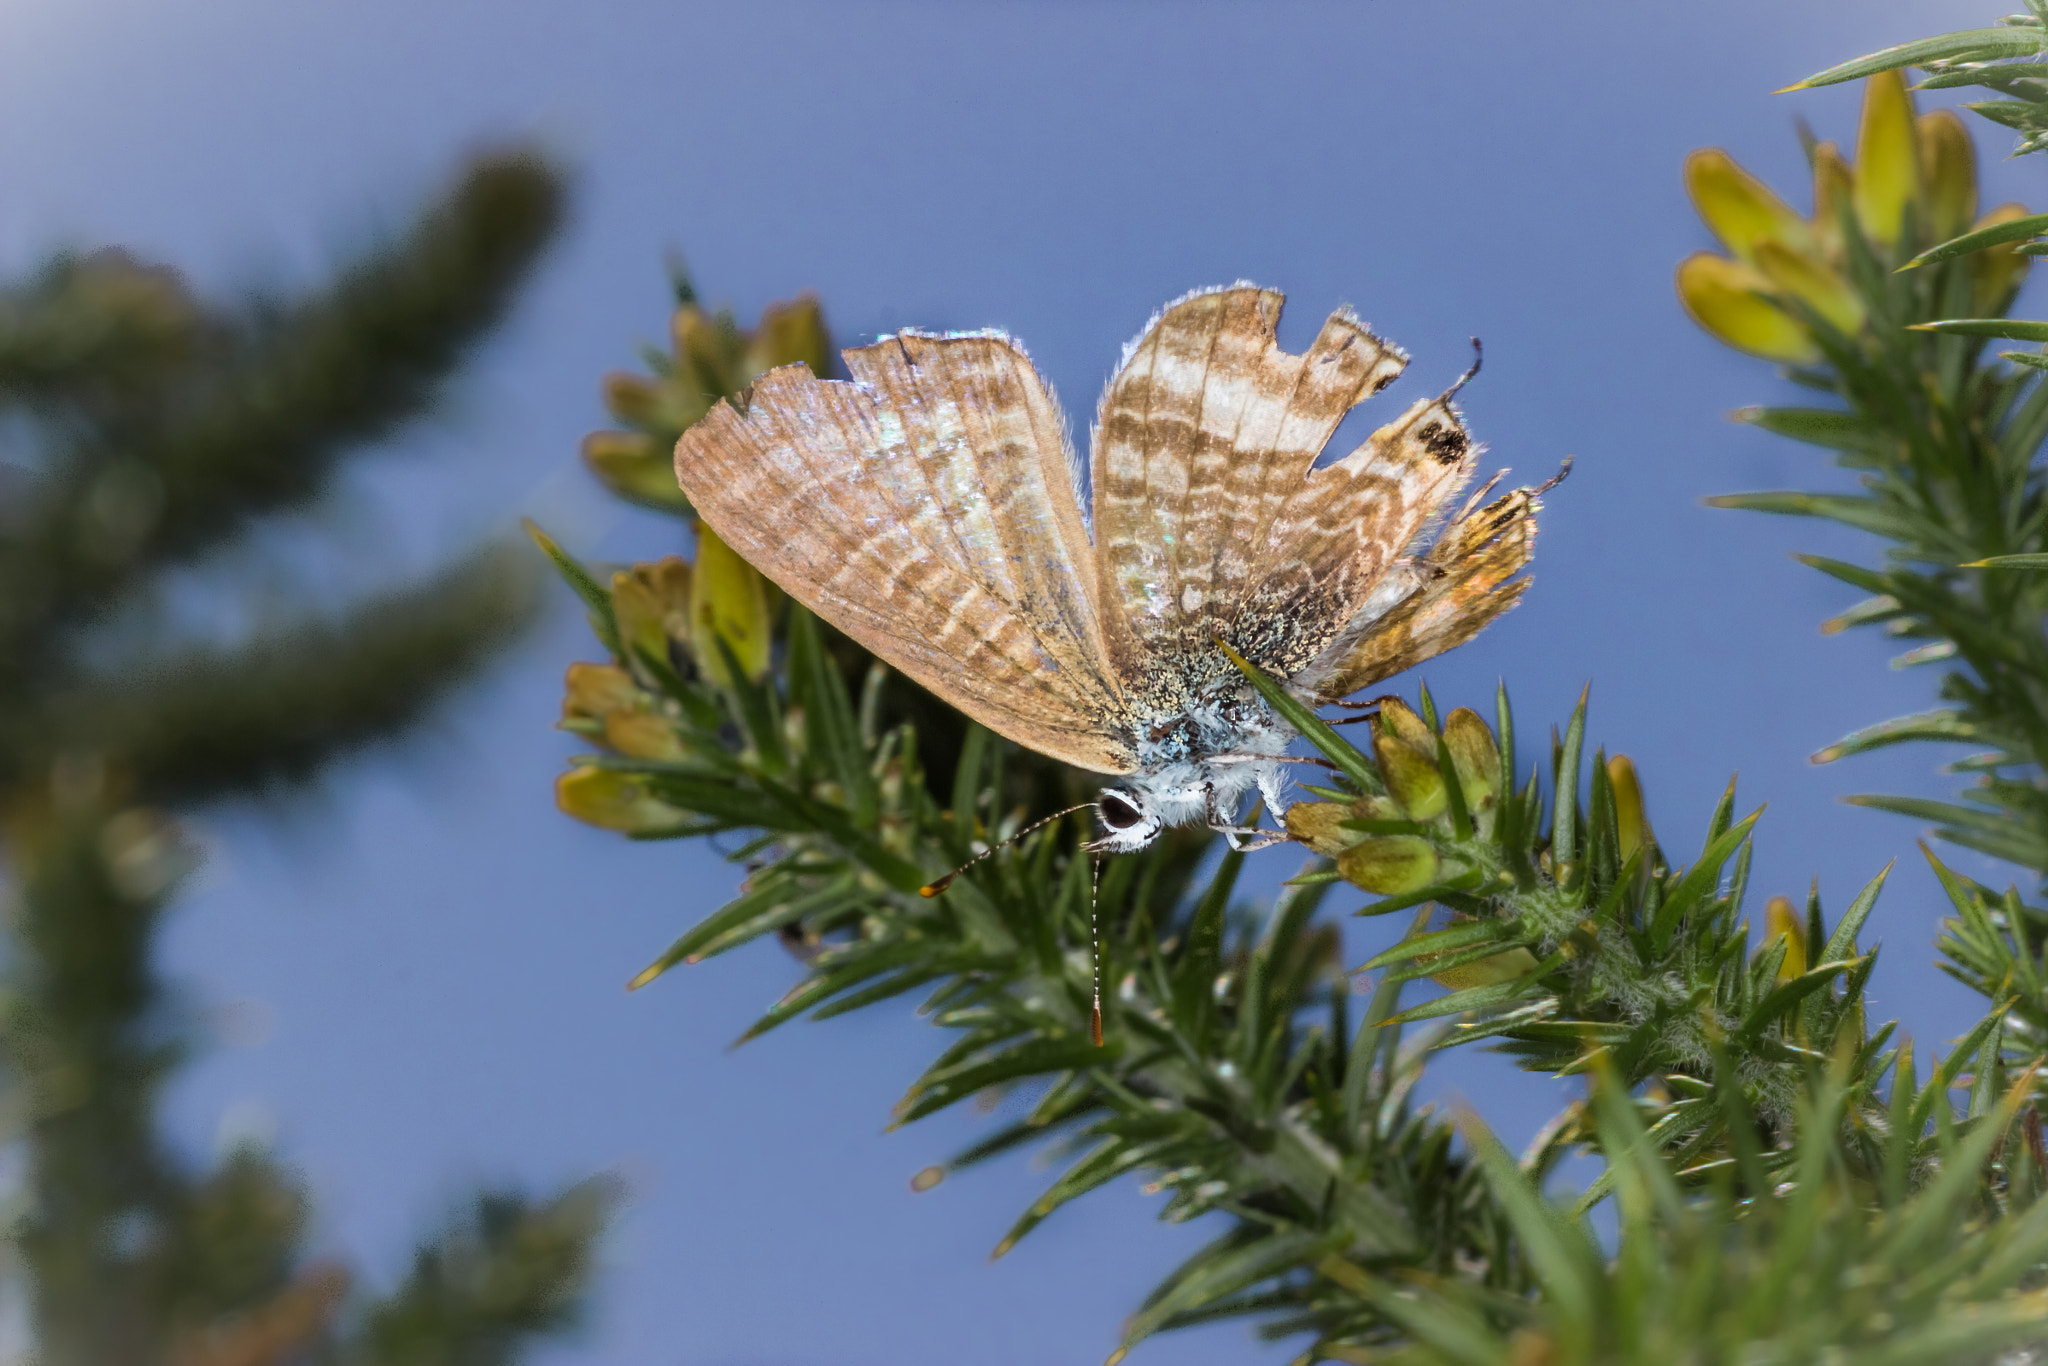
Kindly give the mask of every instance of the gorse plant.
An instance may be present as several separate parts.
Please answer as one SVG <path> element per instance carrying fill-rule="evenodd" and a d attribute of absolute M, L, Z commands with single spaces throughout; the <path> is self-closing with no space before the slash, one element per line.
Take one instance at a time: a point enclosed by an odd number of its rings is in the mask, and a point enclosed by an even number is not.
<path fill-rule="evenodd" d="M 2007 244 L 1957 256 L 1932 247 L 1975 216 L 1975 158 L 1954 114 L 1915 116 L 1903 81 L 1889 72 L 1870 80 L 1854 167 L 1824 142 L 1813 147 L 1815 214 L 1804 219 L 1719 152 L 1696 153 L 1687 168 L 1695 204 L 1735 259 L 1699 253 L 1679 268 L 1679 292 L 1702 326 L 1733 346 L 1788 362 L 1795 381 L 1839 400 L 1836 406 L 1751 408 L 1737 414 L 1750 424 L 1826 448 L 1859 478 L 1856 493 L 1767 492 L 1715 497 L 1715 506 L 1827 518 L 1883 537 L 1890 545 L 1876 568 L 1811 556 L 1805 562 L 1867 594 L 1822 629 L 1874 628 L 1911 645 L 1896 665 L 1952 663 L 1941 690 L 1949 706 L 1867 727 L 1815 755 L 1819 763 L 1914 739 L 1971 744 L 1982 751 L 1952 767 L 1977 775 L 1962 804 L 1895 797 L 1858 797 L 1865 804 L 1936 821 L 1942 837 L 2034 869 L 2048 869 L 2048 803 L 2036 778 L 2048 750 L 2048 644 L 2040 629 L 2048 581 L 2037 574 L 1970 567 L 1988 558 L 2035 553 L 2048 544 L 2048 497 L 2034 459 L 2048 430 L 2048 391 L 2037 368 L 2000 366 L 1987 357 L 1986 329 L 1955 318 L 2010 306 L 2029 261 Z M 2030 221 L 2016 204 L 1975 219 L 1983 223 Z"/>
<path fill-rule="evenodd" d="M 1266 913 L 1232 903 L 1242 858 L 1185 829 L 1094 871 L 1071 816 L 1029 827 L 1088 781 L 962 721 L 789 602 L 698 525 L 696 557 L 597 572 L 538 537 L 585 603 L 609 660 L 571 666 L 563 725 L 593 743 L 557 785 L 566 813 L 638 839 L 740 835 L 741 894 L 673 942 L 634 982 L 773 936 L 796 960 L 796 982 L 746 1033 L 911 996 L 941 1034 L 928 1066 L 896 1106 L 900 1124 L 1005 1090 L 1029 1100 L 1022 1115 L 952 1161 L 953 1170 L 1029 1144 L 1060 1156 L 1058 1175 L 997 1244 L 1002 1253 L 1070 1199 L 1129 1176 L 1166 1195 L 1164 1218 L 1220 1215 L 1219 1233 L 1136 1308 L 1115 1355 L 1162 1329 L 1242 1315 L 1270 1337 L 1304 1336 L 1303 1360 L 1500 1363 L 1983 1361 L 2048 1341 L 2048 1166 L 2033 1098 L 2048 1014 L 2047 916 L 1937 864 L 1956 910 L 1943 932 L 1944 966 L 1987 996 L 1987 1015 L 1944 1056 L 1926 1058 L 1865 1012 L 1876 955 L 1858 944 L 1883 874 L 1836 914 L 1772 899 L 1755 937 L 1744 912 L 1757 813 L 1741 815 L 1732 785 L 1701 832 L 1652 832 L 1633 764 L 1593 747 L 1585 702 L 1537 747 L 1501 692 L 1482 714 L 1429 696 L 1379 698 L 1356 743 L 1250 664 L 1246 677 L 1328 766 L 1285 820 L 1307 861 Z M 1916 119 L 1902 82 L 1873 81 L 1854 165 L 1825 143 L 1813 147 L 1820 208 L 1799 216 L 1719 152 L 1696 155 L 1688 178 L 1728 252 L 1681 268 L 1680 294 L 1704 327 L 1836 397 L 1837 407 L 1754 410 L 1756 425 L 1818 442 L 1865 476 L 1861 495 L 1749 494 L 1725 504 L 1837 517 L 1892 540 L 1884 569 L 1818 562 L 1877 597 L 1846 616 L 1918 642 L 1914 658 L 1954 658 L 1949 711 L 1859 733 L 1840 754 L 1903 738 L 1974 738 L 1988 747 L 1970 805 L 1869 801 L 1941 821 L 1944 836 L 2048 873 L 2035 660 L 2048 660 L 2030 577 L 1964 567 L 2029 545 L 2048 404 L 2033 370 L 2000 365 L 1968 329 L 1911 327 L 2009 307 L 2025 257 L 1928 252 L 1978 220 L 1970 140 L 1952 114 Z M 590 439 L 592 465 L 624 495 L 692 517 L 659 477 L 666 450 L 715 390 L 735 400 L 770 365 L 830 357 L 815 304 L 779 306 L 751 333 L 683 288 L 673 354 L 652 357 L 654 375 L 607 382 L 621 430 Z M 1433 1051 L 1476 1041 L 1585 1087 L 1518 1161 L 1472 1120 L 1464 1133 L 1409 1098 Z M 1361 1004 L 1325 905 L 1335 889 L 1369 894 L 1361 914 L 1409 914 L 1410 934 L 1363 967 L 1378 976 Z M 1542 1191 L 1559 1159 L 1597 1152 L 1605 1171 L 1572 1208 Z M 1587 1211 L 1614 1199 L 1619 1234 L 1595 1236 Z M 918 894 L 934 875 L 965 865 L 944 897 Z M 1106 1018 L 1099 1048 L 1087 1028 L 1098 979 Z M 1408 984 L 1427 977 L 1447 992 L 1404 1003 Z"/>

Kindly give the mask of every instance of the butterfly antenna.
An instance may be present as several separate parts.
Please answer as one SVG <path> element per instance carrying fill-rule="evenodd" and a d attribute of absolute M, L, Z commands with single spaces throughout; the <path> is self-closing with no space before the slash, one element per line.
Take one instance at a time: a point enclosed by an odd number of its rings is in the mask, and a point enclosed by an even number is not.
<path fill-rule="evenodd" d="M 1448 401 L 1454 396 L 1479 373 L 1483 359 L 1483 351 L 1480 339 L 1475 336 L 1470 338 L 1474 353 L 1473 363 L 1443 394 L 1440 401 Z"/>
<path fill-rule="evenodd" d="M 1575 461 L 1575 456 L 1566 455 L 1563 460 L 1557 473 L 1543 484 L 1533 491 L 1535 496 L 1539 496 L 1552 490 L 1564 481 L 1571 474 Z"/>
<path fill-rule="evenodd" d="M 1011 836 L 985 849 L 943 876 L 920 888 L 920 895 L 929 898 L 939 896 L 965 871 L 1004 848 L 1025 838 L 1039 829 L 1070 814 L 1093 807 L 1093 802 L 1084 802 L 1049 815 L 1021 829 Z"/>
<path fill-rule="evenodd" d="M 1101 953 L 1097 917 L 1099 878 L 1101 863 L 1100 857 L 1090 854 L 1091 868 L 1089 913 L 1089 926 L 1093 981 L 1092 985 L 1091 1038 L 1095 1048 L 1103 1048 L 1103 1021 L 1101 1003 Z"/>

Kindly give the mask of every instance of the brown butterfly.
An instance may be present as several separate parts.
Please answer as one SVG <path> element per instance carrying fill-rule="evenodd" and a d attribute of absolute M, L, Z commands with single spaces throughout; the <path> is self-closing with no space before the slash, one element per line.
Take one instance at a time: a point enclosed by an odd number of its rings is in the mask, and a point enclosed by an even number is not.
<path fill-rule="evenodd" d="M 1443 508 L 1470 481 L 1478 454 L 1450 400 L 1474 370 L 1439 397 L 1419 401 L 1341 460 L 1315 465 L 1346 412 L 1396 379 L 1408 359 L 1343 308 L 1332 314 L 1305 355 L 1289 355 L 1275 342 L 1282 295 L 1242 283 L 1194 292 L 1169 304 L 1128 348 L 1102 399 L 1091 441 L 1092 516 L 1078 500 L 1083 478 L 1060 408 L 1019 344 L 1002 332 L 903 333 L 842 353 L 851 381 L 821 381 L 799 364 L 762 375 L 741 407 L 719 404 L 677 443 L 679 485 L 716 534 L 808 608 L 968 716 L 1016 742 L 1083 769 L 1119 777 L 1094 803 L 1107 834 L 1090 848 L 1119 852 L 1146 847 L 1164 827 L 1196 821 L 1261 843 L 1281 836 L 1240 825 L 1243 802 L 1255 789 L 1276 816 L 1285 811 L 1281 763 L 1296 732 L 1260 699 L 1220 646 L 1227 645 L 1312 704 L 1331 703 L 1467 640 L 1521 597 L 1542 489 L 1518 489 L 1481 507 L 1482 488 L 1435 534 Z"/>

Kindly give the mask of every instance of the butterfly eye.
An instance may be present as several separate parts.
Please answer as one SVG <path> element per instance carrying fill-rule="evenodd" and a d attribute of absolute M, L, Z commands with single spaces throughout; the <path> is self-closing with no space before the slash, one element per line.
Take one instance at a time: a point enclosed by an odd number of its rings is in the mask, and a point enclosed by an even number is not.
<path fill-rule="evenodd" d="M 1113 792 L 1104 792 L 1099 800 L 1098 809 L 1106 825 L 1113 830 L 1126 830 L 1139 823 L 1142 814 L 1129 800 Z"/>

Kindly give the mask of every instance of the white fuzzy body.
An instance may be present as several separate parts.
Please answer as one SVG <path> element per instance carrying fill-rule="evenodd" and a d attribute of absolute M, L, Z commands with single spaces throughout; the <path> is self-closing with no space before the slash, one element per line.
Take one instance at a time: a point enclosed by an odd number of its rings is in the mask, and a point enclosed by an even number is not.
<path fill-rule="evenodd" d="M 1138 811 L 1138 821 L 1121 828 L 1105 817 L 1108 833 L 1093 846 L 1106 852 L 1127 852 L 1147 846 L 1167 827 L 1196 823 L 1224 829 L 1237 827 L 1248 798 L 1256 791 L 1276 821 L 1286 809 L 1281 758 L 1297 733 L 1270 710 L 1239 674 L 1218 679 L 1197 693 L 1193 704 L 1177 716 L 1164 718 L 1137 743 L 1140 766 L 1113 791 Z"/>

